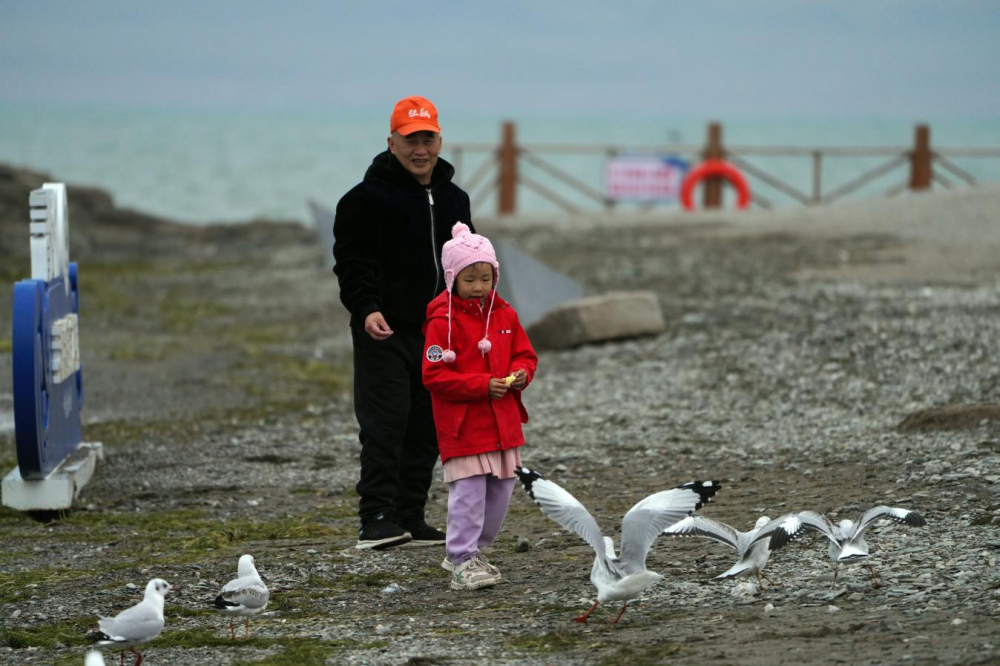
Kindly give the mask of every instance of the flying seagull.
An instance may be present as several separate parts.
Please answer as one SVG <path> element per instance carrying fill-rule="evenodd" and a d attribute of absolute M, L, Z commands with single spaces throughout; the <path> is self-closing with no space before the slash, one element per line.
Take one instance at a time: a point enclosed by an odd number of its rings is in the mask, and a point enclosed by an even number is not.
<path fill-rule="evenodd" d="M 777 585 L 762 573 L 771 553 L 768 541 L 773 533 L 781 528 L 788 515 L 773 521 L 766 516 L 759 517 L 754 527 L 748 532 L 742 532 L 724 523 L 701 516 L 690 516 L 666 529 L 662 534 L 670 536 L 700 536 L 720 542 L 737 550 L 738 560 L 730 569 L 715 578 L 722 579 L 750 575 L 756 575 L 761 590 L 764 589 L 762 579 L 766 580 L 772 585 Z"/>
<path fill-rule="evenodd" d="M 565 489 L 532 470 L 520 466 L 516 472 L 526 490 L 545 515 L 565 528 L 579 534 L 594 550 L 596 555 L 590 579 L 598 592 L 597 601 L 581 616 L 573 619 L 584 624 L 600 602 L 623 601 L 623 607 L 613 623 L 617 623 L 625 612 L 628 602 L 638 597 L 642 592 L 662 578 L 660 574 L 646 569 L 645 564 L 647 553 L 652 543 L 663 530 L 686 517 L 709 501 L 721 486 L 715 481 L 695 481 L 651 495 L 640 501 L 627 512 L 622 521 L 621 554 L 616 556 L 613 539 L 603 535 L 595 520 L 583 505 Z"/>
<path fill-rule="evenodd" d="M 788 517 L 781 523 L 781 529 L 775 531 L 770 540 L 771 551 L 779 549 L 806 530 L 817 531 L 829 539 L 828 553 L 833 565 L 833 586 L 836 586 L 839 563 L 869 558 L 869 546 L 863 535 L 866 529 L 880 519 L 889 519 L 905 525 L 919 527 L 927 524 L 925 519 L 919 514 L 908 509 L 883 506 L 877 506 L 864 512 L 857 522 L 845 519 L 835 526 L 825 515 L 811 511 L 803 511 Z M 878 588 L 880 584 L 871 563 L 867 563 L 871 577 L 873 587 Z"/>
<path fill-rule="evenodd" d="M 138 656 L 133 666 L 139 666 L 143 660 L 143 655 L 136 651 L 134 646 L 150 641 L 159 636 L 164 627 L 164 596 L 173 589 L 164 579 L 154 578 L 147 583 L 142 601 L 113 617 L 99 617 L 99 630 L 90 635 L 97 646 L 116 646 L 121 648 L 120 661 L 124 665 L 124 648 Z"/>
<path fill-rule="evenodd" d="M 230 616 L 231 637 L 235 640 L 235 630 L 233 625 L 232 616 L 245 617 L 245 638 L 249 638 L 249 617 L 264 611 L 269 599 L 269 591 L 256 569 L 254 563 L 254 559 L 250 554 L 245 554 L 240 557 L 238 564 L 237 578 L 225 584 L 214 602 L 213 607 Z"/>

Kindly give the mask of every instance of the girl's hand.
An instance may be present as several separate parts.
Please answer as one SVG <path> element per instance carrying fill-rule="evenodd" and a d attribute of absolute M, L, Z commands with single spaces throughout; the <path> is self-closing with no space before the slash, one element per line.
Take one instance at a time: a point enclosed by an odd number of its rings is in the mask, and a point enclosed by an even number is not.
<path fill-rule="evenodd" d="M 523 369 L 519 369 L 514 372 L 515 378 L 511 384 L 511 388 L 519 390 L 523 388 L 526 384 L 527 378 L 527 371 Z"/>
<path fill-rule="evenodd" d="M 494 399 L 500 399 L 508 392 L 508 386 L 503 379 L 491 377 L 489 381 L 488 389 L 489 391 L 489 396 Z"/>

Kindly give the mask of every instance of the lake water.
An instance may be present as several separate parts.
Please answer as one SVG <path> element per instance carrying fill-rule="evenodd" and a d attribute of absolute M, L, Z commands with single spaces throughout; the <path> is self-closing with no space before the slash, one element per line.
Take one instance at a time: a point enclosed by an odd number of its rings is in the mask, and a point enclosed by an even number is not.
<path fill-rule="evenodd" d="M 0 105 L 0 161 L 49 172 L 58 181 L 99 186 L 112 192 L 118 204 L 194 224 L 240 221 L 256 218 L 309 220 L 308 199 L 331 206 L 360 179 L 373 156 L 385 147 L 387 116 L 337 116 L 312 112 L 191 111 L 122 109 L 61 109 Z M 915 122 L 899 120 L 825 120 L 803 119 L 723 119 L 726 145 L 837 146 L 912 146 Z M 704 143 L 706 119 L 648 119 L 629 121 L 571 118 L 515 118 L 520 143 L 567 143 L 639 147 Z M 1000 147 L 1000 121 L 931 121 L 933 146 Z M 442 118 L 446 160 L 455 158 L 450 146 L 461 142 L 494 143 L 500 139 L 500 118 Z M 808 193 L 812 188 L 811 161 L 808 157 L 753 158 L 753 162 Z M 884 162 L 887 158 L 830 158 L 824 162 L 823 185 L 825 192 Z M 541 155 L 598 190 L 603 190 L 604 156 Z M 537 167 L 522 164 L 522 173 L 584 207 L 595 208 Z M 1000 181 L 1000 159 L 964 159 L 957 162 L 980 179 Z M 536 194 L 520 188 L 519 211 L 545 212 L 559 209 Z M 859 194 L 868 197 L 882 192 L 907 178 L 901 167 Z M 463 157 L 458 182 L 471 176 L 484 154 Z M 751 178 L 751 185 L 780 205 L 791 201 Z M 484 196 L 476 215 L 495 211 L 495 200 Z"/>

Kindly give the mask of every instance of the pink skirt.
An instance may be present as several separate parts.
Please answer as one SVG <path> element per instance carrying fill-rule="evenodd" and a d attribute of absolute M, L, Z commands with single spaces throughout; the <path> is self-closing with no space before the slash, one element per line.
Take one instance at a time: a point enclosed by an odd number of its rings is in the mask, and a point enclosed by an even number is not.
<path fill-rule="evenodd" d="M 450 483 L 461 479 L 484 474 L 490 474 L 500 479 L 514 478 L 516 475 L 514 469 L 522 464 L 519 453 L 520 446 L 506 450 L 451 458 L 443 464 L 444 482 Z"/>

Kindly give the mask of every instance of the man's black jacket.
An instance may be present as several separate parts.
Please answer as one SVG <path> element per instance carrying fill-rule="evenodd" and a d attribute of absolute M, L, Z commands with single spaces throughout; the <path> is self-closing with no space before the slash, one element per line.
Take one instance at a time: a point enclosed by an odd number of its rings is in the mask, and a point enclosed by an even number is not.
<path fill-rule="evenodd" d="M 365 318 L 372 312 L 381 311 L 390 328 L 420 329 L 425 319 L 427 304 L 445 288 L 440 260 L 443 244 L 451 238 L 451 228 L 458 221 L 464 222 L 472 228 L 469 196 L 451 181 L 454 174 L 454 167 L 439 157 L 428 186 L 421 185 L 389 151 L 376 155 L 362 182 L 344 195 L 337 206 L 334 228 L 334 271 L 339 280 L 341 302 L 351 311 L 353 325 L 363 326 Z"/>

